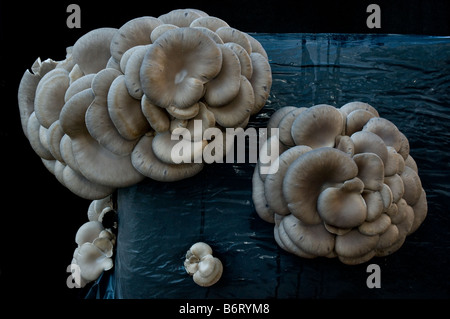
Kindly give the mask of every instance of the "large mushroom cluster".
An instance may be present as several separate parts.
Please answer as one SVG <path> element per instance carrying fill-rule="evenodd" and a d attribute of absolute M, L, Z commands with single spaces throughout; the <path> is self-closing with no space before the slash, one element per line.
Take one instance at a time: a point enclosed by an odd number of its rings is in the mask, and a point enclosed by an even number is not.
<path fill-rule="evenodd" d="M 267 128 L 278 128 L 277 134 L 272 135 L 262 147 L 269 147 L 272 138 L 279 140 L 279 157 L 268 163 L 257 162 L 253 176 L 253 189 L 252 196 L 256 211 L 262 219 L 275 224 L 274 237 L 278 245 L 288 252 L 306 258 L 323 257 L 338 257 L 344 264 L 358 264 L 366 262 L 375 256 L 386 256 L 399 249 L 407 236 L 415 231 L 425 219 L 427 212 L 426 194 L 420 180 L 416 163 L 411 156 L 408 139 L 392 122 L 379 116 L 377 110 L 367 103 L 351 102 L 339 108 L 324 104 L 316 105 L 309 108 L 303 107 L 286 106 L 276 111 L 269 120 Z"/>
<path fill-rule="evenodd" d="M 225 21 L 194 9 L 178 9 L 157 17 L 144 16 L 129 21 L 119 28 L 97 28 L 83 35 L 68 49 L 65 60 L 59 61 L 37 59 L 30 70 L 24 73 L 19 87 L 18 98 L 23 129 L 33 149 L 42 159 L 45 165 L 63 185 L 79 196 L 88 199 L 101 199 L 112 193 L 115 189 L 132 185 L 147 177 L 160 181 L 175 181 L 193 176 L 203 169 L 204 162 L 198 156 L 213 138 L 205 139 L 202 133 L 213 126 L 220 129 L 246 127 L 250 116 L 260 111 L 268 97 L 272 82 L 271 70 L 266 52 L 260 43 L 250 35 L 229 26 Z M 193 151 L 180 163 L 172 158 L 171 149 L 178 140 L 171 140 L 172 132 L 181 126 L 190 132 L 179 137 Z M 194 131 L 196 119 L 201 121 L 200 130 Z"/>

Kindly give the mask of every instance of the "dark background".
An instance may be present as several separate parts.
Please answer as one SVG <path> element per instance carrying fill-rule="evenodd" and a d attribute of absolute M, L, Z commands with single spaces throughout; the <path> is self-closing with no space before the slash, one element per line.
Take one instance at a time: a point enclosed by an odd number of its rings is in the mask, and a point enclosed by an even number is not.
<path fill-rule="evenodd" d="M 196 8 L 226 21 L 230 26 L 246 32 L 279 33 L 388 33 L 450 36 L 450 1 L 325 1 L 191 1 L 94 1 L 84 1 L 26 2 L 1 0 L 0 5 L 0 55 L 1 67 L 0 72 L 1 122 L 0 128 L 2 181 L 2 213 L 0 219 L 0 284 L 1 304 L 7 303 L 9 299 L 28 301 L 35 300 L 75 300 L 83 298 L 86 291 L 82 289 L 70 289 L 66 287 L 67 269 L 76 245 L 74 241 L 75 234 L 80 225 L 87 221 L 87 208 L 90 202 L 79 198 L 61 185 L 47 170 L 31 148 L 22 131 L 17 103 L 17 89 L 24 71 L 30 68 L 36 58 L 60 60 L 65 59 L 65 48 L 74 44 L 81 35 L 95 28 L 104 27 L 119 27 L 131 19 L 146 15 L 157 17 L 174 9 L 185 8 Z M 381 8 L 381 29 L 369 29 L 366 25 L 367 16 L 366 9 L 369 3 L 377 3 Z M 66 25 L 67 14 L 66 9 L 71 2 L 81 6 L 81 29 L 69 29 Z"/>

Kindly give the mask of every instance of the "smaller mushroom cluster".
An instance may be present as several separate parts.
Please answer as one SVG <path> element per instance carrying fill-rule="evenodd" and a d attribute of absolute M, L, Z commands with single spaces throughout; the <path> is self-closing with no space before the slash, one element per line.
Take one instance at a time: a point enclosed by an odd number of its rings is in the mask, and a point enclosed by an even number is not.
<path fill-rule="evenodd" d="M 250 35 L 229 26 L 225 21 L 194 9 L 178 9 L 157 17 L 144 16 L 130 20 L 119 28 L 98 28 L 83 34 L 67 52 L 66 60 L 58 61 L 37 59 L 29 71 L 25 71 L 19 86 L 18 101 L 23 130 L 33 149 L 42 159 L 45 165 L 63 185 L 79 196 L 88 199 L 100 199 L 112 193 L 115 189 L 133 185 L 145 178 L 169 182 L 191 177 L 203 169 L 202 151 L 215 137 L 204 137 L 204 130 L 215 127 L 221 130 L 246 126 L 251 115 L 258 113 L 268 98 L 272 82 L 271 70 L 266 52 L 260 43 Z M 183 150 L 187 150 L 181 161 L 173 158 L 173 147 L 183 142 Z M 194 123 L 201 123 L 197 130 Z"/>
<path fill-rule="evenodd" d="M 218 258 L 212 256 L 212 248 L 207 244 L 203 242 L 198 242 L 193 244 L 187 252 L 185 257 L 184 266 L 188 274 L 192 276 L 195 283 L 203 287 L 208 287 L 213 285 L 221 278 L 223 271 L 223 266 L 221 262 Z"/>
<path fill-rule="evenodd" d="M 279 142 L 279 157 L 267 163 L 257 162 L 253 176 L 253 189 L 252 196 L 256 211 L 262 219 L 275 224 L 274 237 L 279 246 L 290 253 L 307 258 L 313 258 L 318 256 L 337 257 L 345 264 L 360 264 L 376 256 L 386 256 L 398 250 L 404 243 L 406 236 L 416 231 L 427 215 L 427 204 L 426 195 L 420 180 L 416 163 L 409 153 L 410 149 L 408 139 L 391 121 L 380 117 L 376 109 L 367 103 L 351 102 L 339 108 L 324 104 L 316 105 L 309 108 L 303 107 L 286 106 L 276 111 L 269 120 L 267 128 L 278 128 L 277 134 L 271 136 L 263 147 L 269 147 L 272 138 Z"/>
<path fill-rule="evenodd" d="M 113 266 L 113 251 L 116 241 L 115 229 L 116 225 L 108 225 L 105 221 L 107 214 L 115 214 L 112 207 L 111 196 L 105 197 L 107 198 L 92 201 L 88 210 L 88 217 L 89 221 L 83 224 L 78 230 L 75 237 L 75 242 L 78 245 L 74 252 L 72 261 L 70 266 L 73 274 L 72 276 L 78 287 L 83 287 L 87 284 L 99 278 L 103 271 L 110 270 Z"/>

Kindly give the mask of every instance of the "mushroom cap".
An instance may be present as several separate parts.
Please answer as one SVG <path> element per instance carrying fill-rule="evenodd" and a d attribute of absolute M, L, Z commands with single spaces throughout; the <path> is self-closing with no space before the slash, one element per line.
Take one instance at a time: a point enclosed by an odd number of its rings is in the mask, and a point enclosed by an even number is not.
<path fill-rule="evenodd" d="M 373 153 L 379 156 L 383 162 L 383 164 L 386 163 L 388 156 L 388 151 L 386 145 L 382 139 L 376 134 L 371 132 L 365 131 L 358 131 L 351 135 L 350 137 L 354 144 L 354 154 L 365 153 Z"/>
<path fill-rule="evenodd" d="M 335 249 L 339 256 L 351 258 L 359 257 L 365 255 L 375 248 L 377 244 L 379 239 L 379 235 L 369 236 L 363 234 L 356 229 L 354 229 L 349 232 L 343 235 L 336 237 L 335 244 Z"/>
<path fill-rule="evenodd" d="M 169 182 L 181 180 L 195 175 L 203 169 L 203 163 L 193 163 L 171 164 L 164 163 L 155 156 L 152 149 L 153 136 L 144 135 L 140 138 L 131 155 L 131 160 L 134 167 L 143 175 L 155 180 L 165 182 Z"/>
<path fill-rule="evenodd" d="M 333 148 L 323 147 L 322 148 L 314 149 L 298 157 L 290 166 L 286 173 L 283 183 L 283 193 L 288 205 L 289 211 L 304 223 L 309 224 L 316 224 L 322 222 L 317 210 L 317 200 L 322 189 L 326 184 L 338 183 L 342 183 L 357 176 L 358 170 L 357 166 L 354 161 L 343 152 Z"/>
<path fill-rule="evenodd" d="M 175 25 L 179 27 L 189 27 L 192 22 L 197 19 L 208 15 L 200 10 L 191 9 L 187 9 L 176 9 L 169 12 L 158 17 L 159 20 L 166 24 L 171 24 Z"/>
<path fill-rule="evenodd" d="M 221 262 L 218 258 L 209 255 L 202 258 L 198 264 L 198 270 L 194 273 L 193 278 L 194 282 L 199 285 L 203 287 L 207 287 L 211 286 L 217 282 L 221 278 L 223 271 L 223 266 Z"/>
<path fill-rule="evenodd" d="M 384 178 L 384 166 L 382 161 L 380 157 L 374 153 L 358 153 L 353 156 L 353 160 L 354 160 L 358 167 L 358 173 L 357 177 L 363 181 L 364 185 L 364 189 L 370 190 L 377 191 L 381 190 L 383 184 Z"/>
<path fill-rule="evenodd" d="M 336 137 L 341 134 L 343 127 L 343 119 L 341 114 L 335 107 L 324 104 L 320 104 L 311 107 L 299 114 L 294 121 L 291 128 L 291 135 L 296 145 L 307 145 L 313 148 L 326 147 L 334 147 Z"/>
<path fill-rule="evenodd" d="M 304 252 L 317 256 L 325 256 L 329 254 L 333 251 L 335 243 L 335 236 L 328 232 L 322 224 L 312 225 L 308 225 L 303 223 L 292 214 L 283 218 L 282 223 L 288 237 Z"/>
<path fill-rule="evenodd" d="M 151 43 L 150 35 L 153 30 L 158 26 L 164 22 L 154 17 L 145 16 L 130 20 L 120 27 L 112 38 L 110 46 L 110 53 L 114 60 L 119 63 L 123 55 L 126 51 L 132 47 L 139 45 L 145 45 Z"/>
<path fill-rule="evenodd" d="M 97 279 L 103 271 L 110 270 L 113 266 L 113 262 L 111 258 L 106 256 L 98 247 L 91 243 L 86 243 L 81 245 L 78 250 L 74 257 L 76 261 L 80 268 L 80 274 L 82 278 L 89 282 Z"/>
<path fill-rule="evenodd" d="M 403 182 L 404 188 L 404 192 L 403 197 L 409 206 L 414 206 L 422 195 L 422 184 L 420 178 L 416 172 L 412 168 L 405 166 L 403 171 L 400 175 Z"/>
<path fill-rule="evenodd" d="M 141 84 L 144 93 L 150 101 L 152 103 L 161 107 L 167 107 L 171 105 L 181 108 L 186 108 L 196 103 L 204 95 L 204 84 L 214 78 L 220 71 L 222 64 L 222 55 L 221 51 L 212 39 L 196 28 L 180 28 L 169 30 L 157 39 L 147 52 L 143 60 L 140 72 Z M 179 52 L 184 52 L 181 57 Z"/>
<path fill-rule="evenodd" d="M 380 117 L 378 112 L 374 107 L 367 103 L 358 101 L 354 101 L 346 104 L 340 107 L 340 111 L 344 113 L 347 116 L 352 112 L 356 110 L 364 110 L 369 112 L 373 114 L 375 118 L 376 117 Z"/>
<path fill-rule="evenodd" d="M 356 109 L 348 114 L 346 117 L 345 134 L 349 136 L 358 131 L 361 131 L 364 126 L 371 118 L 376 117 L 373 113 L 370 112 L 362 109 Z"/>
<path fill-rule="evenodd" d="M 238 57 L 231 48 L 224 45 L 218 45 L 222 53 L 222 66 L 220 71 L 215 78 L 205 84 L 205 90 L 204 99 L 209 106 L 218 107 L 230 103 L 237 95 L 239 91 L 240 85 L 241 65 Z"/>
<path fill-rule="evenodd" d="M 230 27 L 228 27 L 224 26 L 219 28 L 215 31 L 223 41 L 225 43 L 231 42 L 236 43 L 240 45 L 250 54 L 252 53 L 251 44 L 249 40 L 245 34 L 237 29 Z"/>
<path fill-rule="evenodd" d="M 300 108 L 296 108 L 284 116 L 280 121 L 278 125 L 279 129 L 279 138 L 282 143 L 287 146 L 293 146 L 296 144 L 295 143 L 292 137 L 291 132 L 292 125 L 294 121 L 299 114 L 307 109 L 308 108 L 302 107 Z"/>
<path fill-rule="evenodd" d="M 363 131 L 373 132 L 374 133 L 382 138 L 386 146 L 392 146 L 398 152 L 400 148 L 403 143 L 403 137 L 395 124 L 385 118 L 375 117 L 369 120 L 364 126 Z"/>
<path fill-rule="evenodd" d="M 148 50 L 149 46 L 139 46 L 131 55 L 128 59 L 126 65 L 124 73 L 125 77 L 125 82 L 129 95 L 136 99 L 141 99 L 143 94 L 142 88 L 140 80 L 140 68 L 145 55 L 147 50 Z"/>
<path fill-rule="evenodd" d="M 228 23 L 227 23 L 223 20 L 219 18 L 211 16 L 206 16 L 204 17 L 200 17 L 194 20 L 190 25 L 190 27 L 203 27 L 215 32 L 218 28 L 223 27 L 229 27 Z"/>
<path fill-rule="evenodd" d="M 245 120 L 250 114 L 255 101 L 254 97 L 253 90 L 251 83 L 243 76 L 239 74 L 240 80 L 240 85 L 238 93 L 236 97 L 229 103 L 220 107 L 208 107 L 209 110 L 214 114 L 216 122 L 221 126 L 231 128 L 236 127 Z"/>
<path fill-rule="evenodd" d="M 53 160 L 54 158 L 49 149 L 45 147 L 40 138 L 40 134 L 39 133 L 41 126 L 34 111 L 30 116 L 27 122 L 27 133 L 29 142 L 32 148 L 38 156 L 44 159 L 49 160 Z"/>
<path fill-rule="evenodd" d="M 99 28 L 88 32 L 77 40 L 74 45 L 72 51 L 72 57 L 74 61 L 79 67 L 84 74 L 96 73 L 105 68 L 108 61 L 111 56 L 110 50 L 111 42 L 118 30 L 114 28 Z"/>
<path fill-rule="evenodd" d="M 317 202 L 317 211 L 324 222 L 328 225 L 344 229 L 356 227 L 362 224 L 365 220 L 367 216 L 367 207 L 365 201 L 361 195 L 363 184 L 358 178 L 354 178 L 354 179 L 346 181 L 339 187 L 329 187 L 322 191 L 319 196 Z"/>
<path fill-rule="evenodd" d="M 243 75 L 249 80 L 252 78 L 253 70 L 252 60 L 251 60 L 250 56 L 246 50 L 243 47 L 236 43 L 229 42 L 224 44 L 227 47 L 233 50 L 233 51 L 237 56 L 239 60 L 241 68 L 241 74 Z"/>
<path fill-rule="evenodd" d="M 36 89 L 36 93 L 34 103 L 34 112 L 41 125 L 47 128 L 55 121 L 58 120 L 60 112 L 65 103 L 64 99 L 65 93 L 69 85 L 69 72 L 61 68 L 56 68 L 44 75 L 44 76 L 40 81 Z"/>

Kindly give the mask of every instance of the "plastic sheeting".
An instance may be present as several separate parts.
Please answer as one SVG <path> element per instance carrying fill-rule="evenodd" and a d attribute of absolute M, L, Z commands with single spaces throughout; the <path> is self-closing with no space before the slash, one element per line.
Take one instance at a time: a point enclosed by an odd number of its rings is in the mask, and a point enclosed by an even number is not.
<path fill-rule="evenodd" d="M 446 298 L 450 296 L 449 287 L 450 245 L 448 209 L 450 189 L 448 181 L 450 138 L 450 38 L 391 35 L 289 34 L 253 34 L 265 48 L 269 56 L 273 74 L 273 84 L 269 99 L 263 111 L 250 121 L 248 127 L 264 127 L 271 114 L 278 108 L 289 105 L 308 106 L 323 103 L 339 106 L 352 101 L 364 101 L 376 107 L 381 116 L 393 121 L 410 140 L 411 152 L 419 167 L 419 173 L 428 198 L 428 216 L 417 231 L 406 239 L 405 244 L 394 254 L 381 258 L 374 258 L 367 263 L 355 266 L 344 265 L 335 258 L 304 259 L 287 253 L 278 247 L 273 237 L 273 225 L 262 221 L 255 213 L 251 196 L 251 178 L 255 164 L 210 164 L 199 174 L 189 179 L 174 183 L 161 183 L 147 179 L 137 185 L 118 190 L 119 227 L 114 272 L 102 280 L 107 287 L 96 291 L 95 298 L 364 298 L 371 297 L 394 298 Z M 191 245 L 202 240 L 212 247 L 214 255 L 222 261 L 224 268 L 223 276 L 218 283 L 208 288 L 197 286 L 183 268 L 185 254 Z M 366 284 L 368 275 L 367 266 L 372 263 L 379 265 L 381 270 L 381 289 L 369 289 Z"/>

